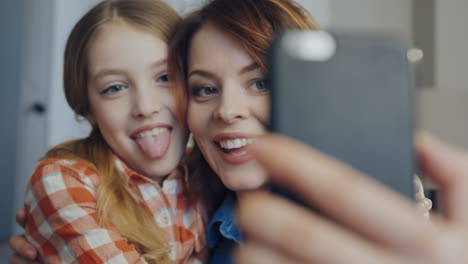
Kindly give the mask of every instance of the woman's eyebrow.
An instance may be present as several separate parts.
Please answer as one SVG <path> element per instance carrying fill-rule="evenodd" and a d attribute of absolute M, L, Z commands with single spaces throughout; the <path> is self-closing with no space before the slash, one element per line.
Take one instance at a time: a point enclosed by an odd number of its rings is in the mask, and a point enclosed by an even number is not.
<path fill-rule="evenodd" d="M 188 76 L 189 77 L 191 77 L 193 75 L 199 75 L 202 77 L 214 79 L 216 79 L 216 75 L 208 71 L 202 70 L 196 70 L 198 69 L 191 71 Z M 243 74 L 256 70 L 260 68 L 259 64 L 258 64 L 254 62 L 242 68 L 239 72 L 239 74 Z"/>
<path fill-rule="evenodd" d="M 198 75 L 202 77 L 212 79 L 216 79 L 216 75 L 208 71 L 202 70 L 194 70 L 190 72 L 188 76 L 189 78 L 194 75 Z"/>
<path fill-rule="evenodd" d="M 243 74 L 256 70 L 260 68 L 260 65 L 259 64 L 254 62 L 255 63 L 252 63 L 242 68 L 239 72 L 239 74 Z"/>

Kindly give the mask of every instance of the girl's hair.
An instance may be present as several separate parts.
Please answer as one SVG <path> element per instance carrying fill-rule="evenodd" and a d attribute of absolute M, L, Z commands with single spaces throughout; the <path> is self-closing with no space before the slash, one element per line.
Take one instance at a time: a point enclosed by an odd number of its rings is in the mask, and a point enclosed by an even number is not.
<path fill-rule="evenodd" d="M 169 263 L 168 255 L 169 247 L 164 235 L 164 231 L 156 224 L 152 217 L 134 197 L 128 187 L 128 177 L 123 177 L 115 167 L 115 161 L 110 148 L 106 143 L 98 127 L 94 126 L 89 136 L 83 139 L 66 142 L 53 148 L 47 153 L 45 157 L 56 157 L 84 161 L 96 169 L 100 179 L 100 184 L 97 196 L 97 203 L 101 224 L 114 229 L 131 242 L 147 261 L 151 263 Z M 87 117 L 90 113 L 90 108 L 88 96 L 88 51 L 96 34 L 103 25 L 117 21 L 122 21 L 130 25 L 154 34 L 164 41 L 168 42 L 173 28 L 180 20 L 179 15 L 165 3 L 159 0 L 107 0 L 98 4 L 82 17 L 73 29 L 66 44 L 64 60 L 64 88 L 67 101 L 70 106 L 78 116 Z"/>
<path fill-rule="evenodd" d="M 307 11 L 293 1 L 289 0 L 213 0 L 200 9 L 190 14 L 178 24 L 170 41 L 169 65 L 177 95 L 180 104 L 184 104 L 188 101 L 187 82 L 188 61 L 190 47 L 193 37 L 203 25 L 210 23 L 231 35 L 242 45 L 249 56 L 266 72 L 268 67 L 267 62 L 267 54 L 269 47 L 276 35 L 282 31 L 291 29 L 306 30 L 319 30 L 319 25 Z M 210 168 L 203 157 L 198 147 L 196 145 L 189 156 L 188 162 L 191 173 L 191 180 L 195 181 L 188 186 L 201 186 L 195 192 L 201 194 L 206 204 L 210 205 L 208 213 L 216 208 L 224 191 L 218 178 Z"/>

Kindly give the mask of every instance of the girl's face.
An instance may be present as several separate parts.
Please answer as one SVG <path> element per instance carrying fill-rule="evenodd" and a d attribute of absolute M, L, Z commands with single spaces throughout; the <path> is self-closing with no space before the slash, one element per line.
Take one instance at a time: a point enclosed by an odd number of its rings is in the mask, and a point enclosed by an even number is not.
<path fill-rule="evenodd" d="M 245 51 L 239 42 L 212 24 L 208 23 L 201 28 L 193 37 L 189 53 L 188 74 L 188 91 L 189 95 L 188 118 L 188 124 L 194 138 L 207 161 L 220 178 L 226 187 L 235 191 L 241 191 L 255 189 L 261 186 L 266 180 L 266 175 L 252 159 L 245 147 L 257 137 L 265 132 L 269 117 L 269 91 L 266 85 L 265 76 L 260 68 Z"/>
<path fill-rule="evenodd" d="M 175 99 L 168 84 L 167 71 L 167 44 L 153 34 L 139 29 L 121 21 L 115 21 L 102 26 L 91 41 L 88 53 L 88 91 L 91 111 L 87 118 L 93 124 L 98 126 L 105 140 L 115 154 L 134 170 L 146 176 L 160 181 L 171 172 L 178 164 L 184 151 L 187 133 L 185 127 L 178 120 Z"/>

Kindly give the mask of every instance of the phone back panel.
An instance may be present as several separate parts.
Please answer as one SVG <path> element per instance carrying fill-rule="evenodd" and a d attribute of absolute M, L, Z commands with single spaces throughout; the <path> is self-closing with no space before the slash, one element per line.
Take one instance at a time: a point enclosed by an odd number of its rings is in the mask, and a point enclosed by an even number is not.
<path fill-rule="evenodd" d="M 298 58 L 281 45 L 284 35 L 274 42 L 270 60 L 272 88 L 272 110 L 271 129 L 275 131 L 303 141 L 317 149 L 335 157 L 366 173 L 410 198 L 413 198 L 413 177 L 415 173 L 415 167 L 412 138 L 413 134 L 413 83 L 411 70 L 407 56 L 407 49 L 399 43 L 386 38 L 340 35 L 333 34 L 336 45 L 335 55 L 326 61 L 307 60 Z"/>

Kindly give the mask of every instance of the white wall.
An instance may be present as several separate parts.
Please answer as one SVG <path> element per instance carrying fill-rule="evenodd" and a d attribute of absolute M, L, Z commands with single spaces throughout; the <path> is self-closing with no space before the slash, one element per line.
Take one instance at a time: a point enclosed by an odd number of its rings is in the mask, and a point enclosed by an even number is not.
<path fill-rule="evenodd" d="M 330 22 L 331 8 L 329 0 L 297 0 L 297 2 L 309 11 L 309 12 L 317 21 L 323 28 L 327 28 L 329 26 Z"/>
<path fill-rule="evenodd" d="M 167 3 L 178 12 L 180 13 L 178 14 L 184 15 L 200 7 L 204 4 L 205 0 L 162 0 Z"/>
<path fill-rule="evenodd" d="M 420 91 L 418 101 L 418 122 L 418 126 L 423 129 L 426 130 L 452 144 L 468 149 L 468 123 L 466 120 L 466 116 L 468 113 L 468 91 L 460 91 L 447 89 L 445 90 L 440 90 L 428 89 Z"/>
<path fill-rule="evenodd" d="M 0 144 L 1 148 L 0 155 L 0 168 L 2 172 L 0 176 L 1 181 L 0 190 L 0 212 L 13 212 L 14 189 L 12 187 L 15 183 L 15 173 L 16 169 L 15 165 L 16 151 L 16 138 L 18 133 L 16 116 L 19 106 L 19 89 L 20 83 L 19 76 L 20 62 L 18 59 L 21 53 L 20 47 L 21 39 L 21 31 L 22 1 L 5 1 L 0 10 L 0 35 L 2 39 L 0 43 L 0 77 L 2 81 L 2 94 L 0 98 L 0 120 L 3 129 L 0 130 Z M 6 215 L 0 218 L 0 240 L 6 240 L 11 234 L 11 226 L 14 221 L 14 217 L 6 217 Z M 6 257 L 4 262 L 1 255 L 2 250 L 0 248 L 0 262 L 6 264 Z"/>
<path fill-rule="evenodd" d="M 329 0 L 330 6 L 330 27 L 339 29 L 348 30 L 368 31 L 377 32 L 388 32 L 399 36 L 404 40 L 409 42 L 412 38 L 412 0 Z"/>
<path fill-rule="evenodd" d="M 467 64 L 468 60 L 468 34 L 464 33 L 468 25 L 468 17 L 465 13 L 468 9 L 468 0 L 435 0 L 435 82 L 434 87 L 428 87 L 418 90 L 417 117 L 419 129 L 426 130 L 454 144 L 468 148 L 468 123 L 465 117 L 468 113 L 468 68 Z M 329 0 L 330 6 L 330 27 L 348 30 L 365 30 L 381 32 L 396 32 L 404 41 L 412 42 L 413 3 L 409 0 Z"/>
<path fill-rule="evenodd" d="M 52 52 L 50 49 L 51 32 L 50 28 L 52 15 L 54 11 L 51 0 L 45 0 L 40 2 L 32 0 L 25 0 L 22 12 L 22 24 L 20 46 L 20 92 L 19 103 L 17 115 L 18 131 L 16 140 L 15 175 L 15 184 L 14 205 L 10 217 L 14 220 L 14 212 L 23 206 L 24 191 L 26 186 L 27 180 L 30 176 L 38 159 L 43 155 L 46 149 L 47 119 L 47 112 L 40 114 L 35 113 L 31 111 L 31 106 L 35 103 L 39 103 L 47 107 L 47 103 L 50 87 L 50 67 L 46 66 L 50 64 L 50 55 Z M 13 231 L 18 228 L 15 224 Z"/>
<path fill-rule="evenodd" d="M 50 147 L 67 140 L 86 136 L 90 130 L 87 122 L 77 122 L 72 111 L 66 102 L 63 87 L 63 57 L 66 40 L 73 26 L 86 11 L 99 2 L 99 0 L 82 0 L 78 1 L 72 0 L 55 0 L 53 2 L 55 11 L 53 16 L 52 29 L 53 34 L 52 37 L 51 50 L 52 50 L 50 67 L 51 71 L 51 88 L 49 98 L 49 113 L 47 146 Z"/>
<path fill-rule="evenodd" d="M 468 36 L 467 32 L 468 22 L 468 18 L 467 14 L 468 8 L 468 1 L 464 0 L 436 0 L 436 77 L 437 89 L 446 90 L 463 90 L 468 91 Z"/>
<path fill-rule="evenodd" d="M 447 141 L 456 145 L 468 148 L 468 122 L 466 118 L 468 111 L 468 54 L 467 50 L 468 44 L 468 34 L 465 33 L 468 26 L 468 16 L 465 14 L 468 9 L 468 1 L 464 0 L 435 0 L 435 82 L 434 87 L 429 87 L 420 92 L 419 108 L 420 126 Z"/>

